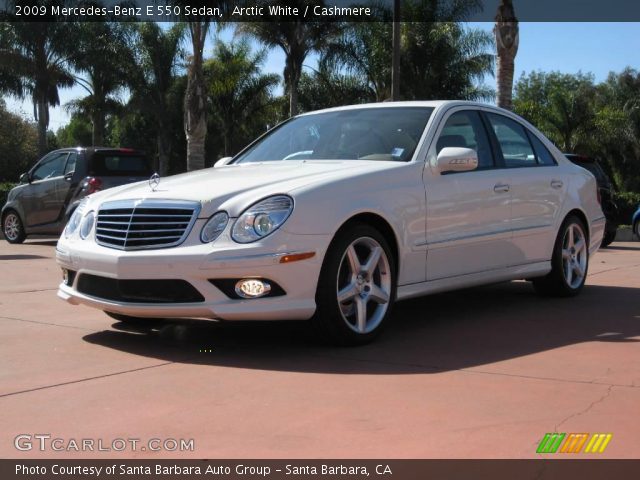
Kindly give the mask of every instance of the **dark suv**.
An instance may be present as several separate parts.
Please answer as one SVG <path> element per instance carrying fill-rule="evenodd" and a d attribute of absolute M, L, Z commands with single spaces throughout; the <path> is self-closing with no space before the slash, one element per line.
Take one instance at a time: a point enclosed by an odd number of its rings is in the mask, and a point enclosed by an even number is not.
<path fill-rule="evenodd" d="M 614 241 L 617 231 L 618 225 L 617 221 L 618 215 L 618 207 L 613 198 L 613 187 L 610 180 L 598 162 L 598 161 L 592 158 L 575 154 L 564 154 L 568 159 L 575 164 L 587 170 L 593 174 L 596 180 L 598 188 L 598 192 L 602 208 L 606 218 L 605 234 L 601 246 L 606 247 Z"/>
<path fill-rule="evenodd" d="M 119 148 L 99 148 L 73 148 L 57 150 L 49 153 L 37 162 L 29 172 L 20 176 L 20 184 L 10 191 L 1 213 L 3 234 L 9 243 L 22 243 L 28 234 L 59 234 L 83 197 L 99 190 L 137 181 L 148 179 L 153 173 L 151 164 L 143 153 L 135 150 Z"/>

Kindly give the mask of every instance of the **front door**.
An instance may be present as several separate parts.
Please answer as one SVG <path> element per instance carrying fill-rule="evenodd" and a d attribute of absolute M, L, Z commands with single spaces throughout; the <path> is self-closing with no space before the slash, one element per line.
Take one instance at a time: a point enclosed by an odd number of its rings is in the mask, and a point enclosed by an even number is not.
<path fill-rule="evenodd" d="M 485 124 L 478 111 L 462 108 L 449 113 L 436 136 L 437 140 L 430 148 L 424 176 L 427 201 L 427 277 L 428 281 L 504 268 L 513 260 L 514 254 L 511 242 L 511 199 L 509 170 L 497 168 Z M 461 147 L 474 149 L 478 155 L 478 167 L 475 171 L 440 174 L 432 168 L 439 152 L 446 147 Z"/>
<path fill-rule="evenodd" d="M 64 178 L 64 173 L 68 152 L 53 152 L 43 158 L 30 173 L 30 184 L 26 189 L 24 197 L 26 224 L 30 227 L 53 223 L 57 221 L 63 206 L 64 198 L 61 199 L 60 193 L 68 188 L 68 183 Z"/>

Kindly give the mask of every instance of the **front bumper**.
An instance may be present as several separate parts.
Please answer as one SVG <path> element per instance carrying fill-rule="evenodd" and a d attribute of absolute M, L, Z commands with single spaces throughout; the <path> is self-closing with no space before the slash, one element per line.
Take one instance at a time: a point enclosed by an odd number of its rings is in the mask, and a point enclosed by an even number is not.
<path fill-rule="evenodd" d="M 77 272 L 71 285 L 59 284 L 58 296 L 72 305 L 85 305 L 106 311 L 135 317 L 192 318 L 203 318 L 227 320 L 302 320 L 310 318 L 316 312 L 315 293 L 325 250 L 331 239 L 323 235 L 294 235 L 281 230 L 258 242 L 241 245 L 232 241 L 227 230 L 213 244 L 202 244 L 193 232 L 199 232 L 204 221 L 198 219 L 186 241 L 181 245 L 171 248 L 151 250 L 124 251 L 101 246 L 91 240 L 69 239 L 61 238 L 56 249 L 57 263 L 63 268 Z M 192 303 L 165 303 L 125 302 L 96 297 L 78 291 L 78 280 L 83 273 L 121 280 L 143 280 L 176 279 L 187 281 L 204 297 L 204 301 Z M 276 283 L 285 291 L 285 295 L 252 299 L 232 299 L 211 283 L 210 279 L 238 279 L 242 278 L 264 278 Z M 279 262 L 286 254 L 313 252 L 312 258 L 289 263 Z"/>

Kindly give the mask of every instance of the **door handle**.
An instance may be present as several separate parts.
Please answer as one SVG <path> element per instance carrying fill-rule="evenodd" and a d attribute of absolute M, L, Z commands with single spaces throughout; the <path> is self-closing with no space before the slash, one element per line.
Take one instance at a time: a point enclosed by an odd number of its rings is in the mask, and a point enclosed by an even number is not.
<path fill-rule="evenodd" d="M 64 176 L 64 180 L 69 181 L 72 179 L 74 172 L 70 172 L 65 175 Z"/>
<path fill-rule="evenodd" d="M 510 191 L 510 185 L 506 184 L 496 184 L 494 187 L 494 192 L 497 193 L 506 193 Z"/>
<path fill-rule="evenodd" d="M 559 189 L 563 187 L 563 182 L 560 180 L 552 180 L 550 184 L 552 188 L 557 189 Z"/>

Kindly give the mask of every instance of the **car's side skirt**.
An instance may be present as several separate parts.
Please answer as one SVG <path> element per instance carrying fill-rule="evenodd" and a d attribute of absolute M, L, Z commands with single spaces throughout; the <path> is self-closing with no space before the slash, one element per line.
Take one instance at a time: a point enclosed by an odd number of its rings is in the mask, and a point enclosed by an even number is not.
<path fill-rule="evenodd" d="M 551 271 L 551 261 L 543 261 L 534 263 L 509 267 L 501 269 L 451 277 L 397 287 L 397 300 L 403 300 L 436 293 L 482 285 L 506 281 L 536 277 L 545 275 Z"/>

